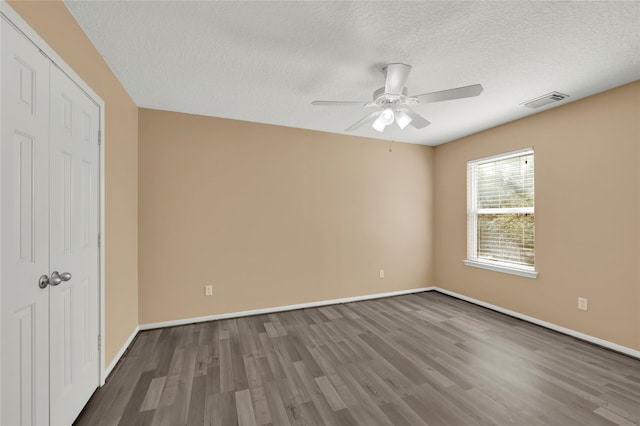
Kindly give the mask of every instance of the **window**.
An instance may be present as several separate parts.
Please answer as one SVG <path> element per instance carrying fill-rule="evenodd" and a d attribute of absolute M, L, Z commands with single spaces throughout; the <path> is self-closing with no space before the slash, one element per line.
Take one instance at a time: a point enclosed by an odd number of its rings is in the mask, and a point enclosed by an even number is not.
<path fill-rule="evenodd" d="M 534 153 L 532 147 L 522 150 L 468 162 L 467 172 L 468 182 L 468 195 L 467 199 L 468 209 L 468 256 L 465 265 L 479 267 L 534 278 L 538 275 L 534 269 L 535 258 L 534 247 Z"/>

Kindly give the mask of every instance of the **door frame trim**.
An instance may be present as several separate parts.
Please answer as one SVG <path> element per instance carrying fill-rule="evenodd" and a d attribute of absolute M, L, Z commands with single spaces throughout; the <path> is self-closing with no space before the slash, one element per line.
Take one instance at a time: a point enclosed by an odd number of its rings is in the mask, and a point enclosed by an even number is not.
<path fill-rule="evenodd" d="M 0 19 L 4 18 L 19 31 L 72 80 L 79 87 L 83 90 L 100 109 L 100 122 L 99 126 L 101 138 L 99 149 L 99 206 L 98 210 L 99 222 L 99 231 L 102 239 L 98 248 L 99 254 L 99 290 L 98 294 L 100 314 L 98 328 L 99 342 L 96 342 L 99 357 L 98 370 L 98 380 L 99 386 L 104 385 L 106 378 L 105 351 L 105 255 L 106 248 L 105 227 L 105 148 L 106 144 L 105 121 L 105 104 L 103 100 L 73 69 L 5 0 L 0 0 Z"/>

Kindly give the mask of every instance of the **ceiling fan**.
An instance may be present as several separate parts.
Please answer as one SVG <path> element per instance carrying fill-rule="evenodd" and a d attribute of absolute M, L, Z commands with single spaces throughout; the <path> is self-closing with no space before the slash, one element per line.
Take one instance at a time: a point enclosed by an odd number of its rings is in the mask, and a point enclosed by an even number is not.
<path fill-rule="evenodd" d="M 387 126 L 396 123 L 401 130 L 410 125 L 420 130 L 431 123 L 410 108 L 416 105 L 478 96 L 483 90 L 482 85 L 477 84 L 413 96 L 409 96 L 405 84 L 412 67 L 401 63 L 390 63 L 382 69 L 386 74 L 385 87 L 377 89 L 373 94 L 373 102 L 343 101 L 313 101 L 311 105 L 322 106 L 351 106 L 374 107 L 378 109 L 350 126 L 346 131 L 353 131 L 366 125 L 370 125 L 379 132 L 383 132 Z"/>

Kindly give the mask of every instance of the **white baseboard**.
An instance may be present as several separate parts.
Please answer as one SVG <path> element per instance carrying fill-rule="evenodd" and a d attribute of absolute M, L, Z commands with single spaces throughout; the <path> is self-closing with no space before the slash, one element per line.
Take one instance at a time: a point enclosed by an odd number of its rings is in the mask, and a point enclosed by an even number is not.
<path fill-rule="evenodd" d="M 434 290 L 441 293 L 499 312 L 552 330 L 610 349 L 630 356 L 636 358 L 640 359 L 640 351 L 589 335 L 570 329 L 548 322 L 504 308 L 454 292 L 435 286 Z"/>
<path fill-rule="evenodd" d="M 146 330 L 204 322 L 216 320 L 232 318 L 273 313 L 301 309 L 346 303 L 367 300 L 409 294 L 435 290 L 437 287 L 424 287 L 376 294 L 375 294 L 328 300 L 291 305 L 279 306 L 275 307 L 213 315 L 152 323 L 142 324 L 139 327 L 140 330 Z"/>
<path fill-rule="evenodd" d="M 136 326 L 121 348 L 115 356 L 111 362 L 105 369 L 101 378 L 101 385 L 104 385 L 106 379 L 111 372 L 115 367 L 121 358 L 129 347 L 140 330 L 140 326 Z"/>

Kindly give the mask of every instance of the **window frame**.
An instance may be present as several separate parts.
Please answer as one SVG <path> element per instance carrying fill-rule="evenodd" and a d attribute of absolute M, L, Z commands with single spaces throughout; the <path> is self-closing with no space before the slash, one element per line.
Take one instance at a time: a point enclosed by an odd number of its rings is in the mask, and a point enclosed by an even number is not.
<path fill-rule="evenodd" d="M 478 187 L 477 166 L 489 162 L 527 155 L 534 155 L 534 147 L 529 147 L 518 150 L 467 161 L 467 258 L 462 262 L 467 266 L 474 267 L 536 279 L 539 273 L 535 270 L 535 259 L 532 266 L 503 261 L 497 261 L 479 258 L 477 257 L 478 247 L 478 215 L 491 213 L 498 214 L 533 214 L 535 223 L 535 182 L 534 186 L 534 202 L 532 207 L 498 208 L 478 209 Z M 535 230 L 534 232 L 534 254 L 535 252 Z M 534 181 L 535 179 L 535 162 L 534 164 Z"/>

